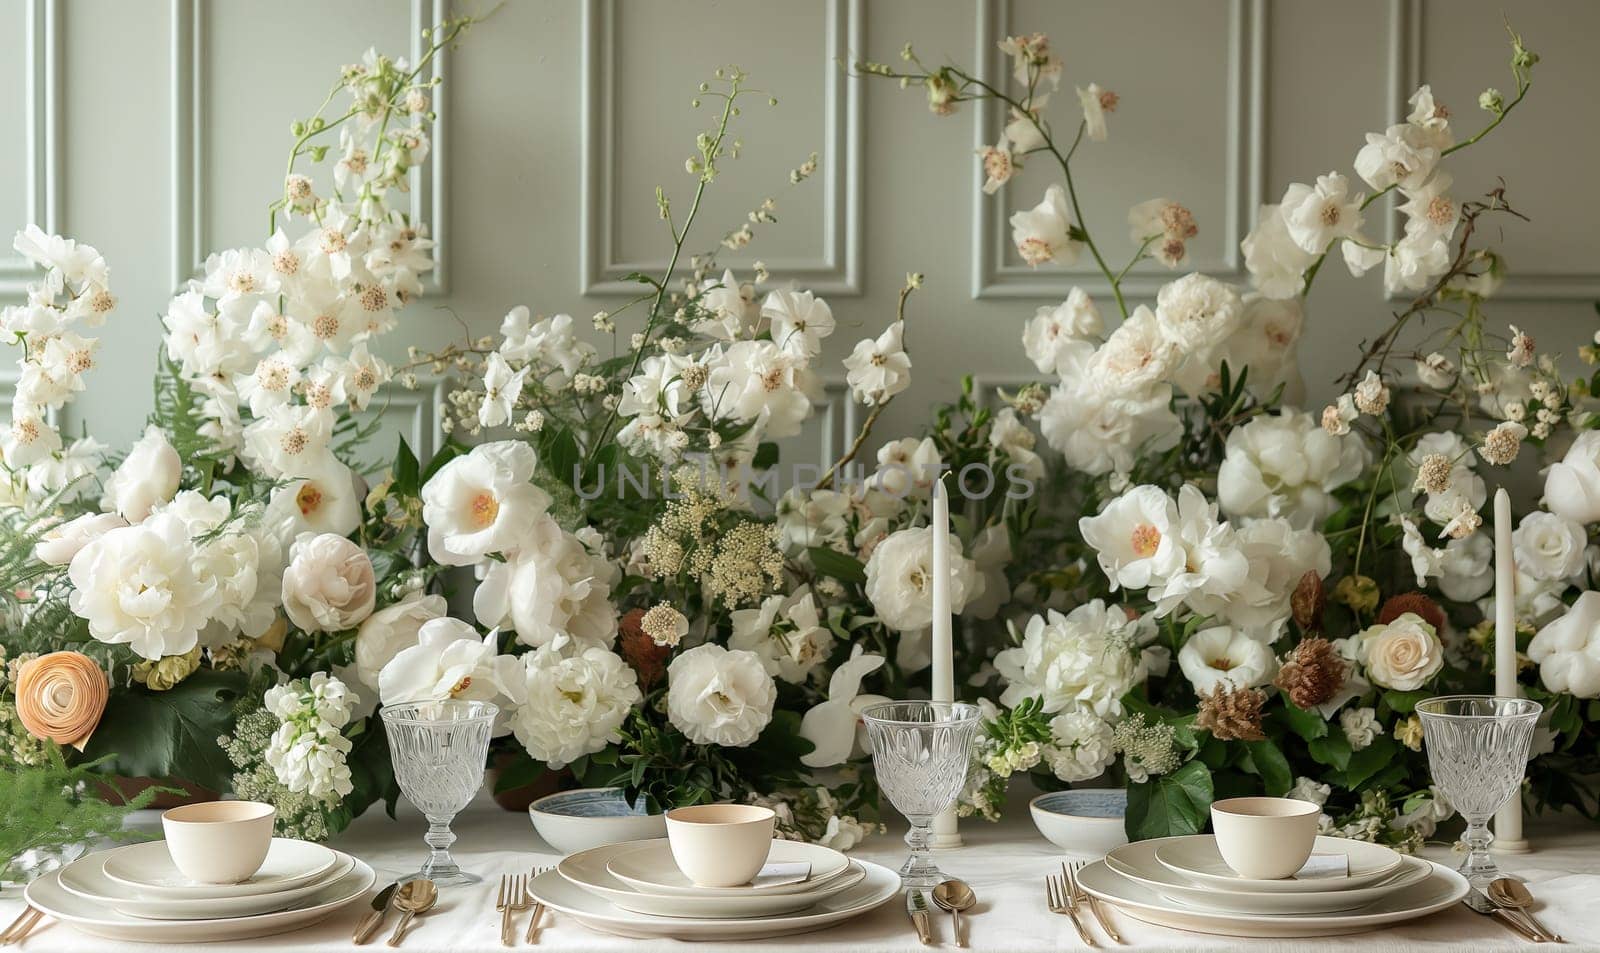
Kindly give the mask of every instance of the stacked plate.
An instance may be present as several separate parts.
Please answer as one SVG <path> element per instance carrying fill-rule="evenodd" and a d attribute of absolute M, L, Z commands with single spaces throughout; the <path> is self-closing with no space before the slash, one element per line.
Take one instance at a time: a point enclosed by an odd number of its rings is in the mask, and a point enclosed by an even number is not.
<path fill-rule="evenodd" d="M 1469 890 L 1465 879 L 1450 869 L 1421 859 L 1403 856 L 1380 844 L 1318 836 L 1312 854 L 1331 875 L 1261 881 L 1240 877 L 1225 864 L 1211 835 L 1195 835 L 1138 842 L 1111 850 L 1102 861 L 1085 866 L 1078 875 L 1084 890 L 1142 920 L 1186 930 L 1238 936 L 1287 937 L 1355 933 L 1437 912 L 1461 900 Z"/>
<path fill-rule="evenodd" d="M 597 931 L 632 937 L 669 937 L 687 940 L 750 939 L 806 932 L 847 920 L 877 907 L 899 893 L 900 879 L 896 872 L 871 862 L 855 860 L 823 846 L 775 840 L 767 863 L 809 864 L 809 876 L 798 882 L 716 888 L 697 887 L 676 867 L 666 838 L 601 846 L 569 855 L 554 869 L 534 878 L 529 891 L 546 905 Z"/>
<path fill-rule="evenodd" d="M 155 841 L 88 855 L 28 886 L 27 901 L 45 913 L 86 933 L 110 938 L 152 942 L 194 942 L 239 939 L 285 932 L 318 922 L 367 892 L 376 878 L 371 868 L 352 856 L 321 845 L 295 840 L 274 838 L 262 867 L 250 879 L 238 884 L 200 884 L 185 879 L 174 865 L 164 842 Z"/>

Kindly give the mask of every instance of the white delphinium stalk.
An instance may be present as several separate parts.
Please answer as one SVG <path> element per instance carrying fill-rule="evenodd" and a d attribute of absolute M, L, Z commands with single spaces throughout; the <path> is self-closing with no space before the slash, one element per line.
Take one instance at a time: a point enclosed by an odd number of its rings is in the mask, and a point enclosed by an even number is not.
<path fill-rule="evenodd" d="M 263 706 L 282 722 L 266 748 L 264 759 L 282 783 L 292 792 L 302 793 L 334 805 L 353 791 L 352 776 L 345 759 L 353 745 L 342 733 L 359 701 L 358 696 L 341 681 L 323 672 L 316 672 L 307 680 L 298 680 L 271 688 L 265 694 Z"/>

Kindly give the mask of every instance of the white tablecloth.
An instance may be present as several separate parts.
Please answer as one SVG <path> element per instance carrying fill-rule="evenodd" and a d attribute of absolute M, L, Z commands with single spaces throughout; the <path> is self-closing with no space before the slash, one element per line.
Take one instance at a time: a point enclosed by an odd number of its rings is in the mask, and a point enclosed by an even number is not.
<path fill-rule="evenodd" d="M 979 821 L 963 822 L 967 846 L 937 854 L 941 868 L 973 885 L 981 902 L 969 919 L 972 949 L 999 951 L 1057 951 L 1083 948 L 1067 919 L 1044 911 L 1042 877 L 1057 868 L 1064 855 L 1036 834 L 1023 809 L 996 826 Z M 410 932 L 402 948 L 411 951 L 500 951 L 493 882 L 501 873 L 520 872 L 558 860 L 534 833 L 526 816 L 506 813 L 482 801 L 457 818 L 455 854 L 462 865 L 485 877 L 485 885 L 442 890 L 439 906 Z M 1189 934 L 1145 924 L 1111 910 L 1110 914 L 1132 951 L 1360 951 L 1364 953 L 1525 949 L 1531 946 L 1488 919 L 1458 907 L 1412 924 L 1369 934 L 1324 939 L 1256 940 Z M 1564 950 L 1600 951 L 1600 829 L 1578 817 L 1531 820 L 1526 831 L 1536 850 L 1526 855 L 1500 855 L 1501 866 L 1531 882 L 1544 905 L 1539 912 L 1548 925 L 1570 941 Z M 791 938 L 723 944 L 725 948 L 826 953 L 833 951 L 925 951 L 910 930 L 902 902 L 895 900 L 877 911 L 829 930 Z M 423 821 L 403 803 L 398 824 L 379 810 L 370 811 L 333 843 L 374 865 L 383 884 L 417 867 L 423 856 Z M 362 903 L 307 931 L 222 946 L 189 946 L 185 950 L 292 951 L 351 949 L 352 927 L 369 907 Z M 539 946 L 551 950 L 685 951 L 694 945 L 668 940 L 634 940 L 592 933 L 562 915 L 548 918 Z M 87 937 L 55 923 L 36 929 L 22 948 L 94 953 L 143 947 Z M 896 867 L 903 858 L 902 827 L 892 827 L 890 835 L 872 838 L 856 855 Z M 0 928 L 21 910 L 20 899 L 0 899 Z M 947 917 L 935 920 L 940 940 L 954 949 Z M 134 823 L 149 830 L 160 827 L 155 814 L 143 811 Z M 1447 849 L 1429 849 L 1433 859 L 1450 862 Z"/>

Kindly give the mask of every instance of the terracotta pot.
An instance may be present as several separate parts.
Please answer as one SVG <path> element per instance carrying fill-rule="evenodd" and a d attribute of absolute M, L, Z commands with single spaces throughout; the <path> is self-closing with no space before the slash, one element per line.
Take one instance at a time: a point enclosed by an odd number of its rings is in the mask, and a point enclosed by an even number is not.
<path fill-rule="evenodd" d="M 526 812 L 529 806 L 537 799 L 571 786 L 575 780 L 569 771 L 564 769 L 557 771 L 545 770 L 532 783 L 503 791 L 497 791 L 496 787 L 503 770 L 519 756 L 512 752 L 498 752 L 493 757 L 486 775 L 488 787 L 496 804 L 506 811 L 519 813 Z"/>
<path fill-rule="evenodd" d="M 147 807 L 151 809 L 165 810 L 184 805 L 216 800 L 221 797 L 220 793 L 181 779 L 160 779 L 111 776 L 100 783 L 98 794 L 103 799 L 116 804 L 124 804 L 147 789 L 154 786 L 179 789 L 184 793 L 178 794 L 159 792 Z"/>

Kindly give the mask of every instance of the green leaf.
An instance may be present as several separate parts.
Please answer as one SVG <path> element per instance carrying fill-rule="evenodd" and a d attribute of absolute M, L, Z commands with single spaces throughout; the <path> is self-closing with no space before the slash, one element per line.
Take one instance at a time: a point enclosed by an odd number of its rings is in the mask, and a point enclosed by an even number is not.
<path fill-rule="evenodd" d="M 1326 737 L 1313 740 L 1308 745 L 1308 749 L 1313 758 L 1320 763 L 1342 771 L 1349 763 L 1352 753 L 1349 743 L 1343 733 L 1329 733 Z"/>
<path fill-rule="evenodd" d="M 1125 827 L 1131 840 L 1140 840 L 1177 835 L 1198 833 L 1204 828 L 1209 807 L 1213 797 L 1213 784 L 1210 771 L 1202 762 L 1190 761 L 1172 773 L 1142 783 L 1129 785 Z"/>
<path fill-rule="evenodd" d="M 1414 710 L 1416 704 L 1435 693 L 1422 690 L 1405 692 L 1391 690 L 1383 693 L 1382 698 L 1390 710 L 1399 714 L 1411 714 Z"/>
<path fill-rule="evenodd" d="M 807 552 L 818 572 L 844 582 L 864 584 L 866 580 L 865 565 L 853 557 L 825 547 L 810 547 Z"/>
<path fill-rule="evenodd" d="M 444 444 L 433 455 L 422 472 L 419 483 L 424 486 L 446 463 L 468 452 L 470 448 L 453 438 L 447 438 Z"/>
<path fill-rule="evenodd" d="M 1244 746 L 1248 754 L 1248 762 L 1245 769 L 1261 777 L 1268 796 L 1281 796 L 1287 793 L 1293 785 L 1293 774 L 1286 758 L 1276 744 L 1270 739 L 1246 742 Z"/>
<path fill-rule="evenodd" d="M 1282 712 L 1284 721 L 1295 734 L 1308 742 L 1328 736 L 1328 724 L 1319 711 L 1302 709 L 1291 703 L 1286 702 Z"/>
<path fill-rule="evenodd" d="M 779 462 L 779 445 L 773 442 L 762 442 L 758 446 L 750 465 L 755 469 L 762 470 L 770 468 Z"/>
<path fill-rule="evenodd" d="M 502 765 L 494 787 L 494 793 L 498 794 L 521 787 L 532 784 L 549 771 L 547 766 L 531 757 L 524 748 L 517 744 L 514 748 L 514 756 L 509 762 Z"/>
<path fill-rule="evenodd" d="M 416 496 L 420 491 L 420 463 L 403 436 L 400 436 L 392 469 L 395 491 L 405 496 Z"/>
<path fill-rule="evenodd" d="M 106 771 L 126 776 L 185 780 L 216 791 L 228 790 L 234 768 L 216 739 L 232 730 L 234 704 L 244 690 L 246 681 L 243 673 L 201 669 L 170 690 L 155 693 L 139 686 L 113 695 L 83 755 L 88 759 L 108 758 Z"/>
<path fill-rule="evenodd" d="M 1388 736 L 1379 736 L 1367 747 L 1352 753 L 1344 770 L 1344 781 L 1347 788 L 1354 790 L 1385 767 L 1397 755 L 1397 744 Z"/>
<path fill-rule="evenodd" d="M 581 465 L 581 454 L 576 440 L 568 428 L 560 427 L 541 435 L 541 457 L 546 469 L 558 485 L 572 486 L 574 480 L 579 479 L 577 470 Z"/>

